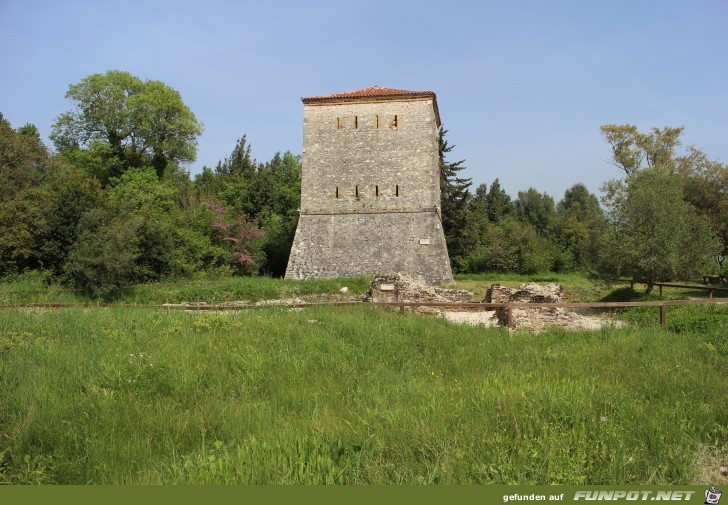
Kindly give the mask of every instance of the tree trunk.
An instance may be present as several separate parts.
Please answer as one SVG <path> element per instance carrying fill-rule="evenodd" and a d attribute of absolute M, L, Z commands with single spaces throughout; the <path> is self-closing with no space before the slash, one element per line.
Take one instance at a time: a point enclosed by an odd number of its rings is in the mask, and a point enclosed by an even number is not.
<path fill-rule="evenodd" d="M 645 293 L 647 295 L 651 294 L 652 291 L 654 287 L 654 280 L 650 279 L 647 284 L 647 287 Z"/>

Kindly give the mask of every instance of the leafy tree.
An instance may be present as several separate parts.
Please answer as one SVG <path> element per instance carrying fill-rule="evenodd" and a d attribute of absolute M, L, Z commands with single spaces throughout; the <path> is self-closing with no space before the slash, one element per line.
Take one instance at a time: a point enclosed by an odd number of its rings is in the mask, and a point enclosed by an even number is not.
<path fill-rule="evenodd" d="M 48 219 L 46 213 L 46 209 L 50 204 L 52 196 L 46 189 L 38 187 L 29 187 L 17 192 L 11 197 L 0 201 L 0 275 L 31 269 L 37 269 L 42 267 L 40 248 L 42 244 L 42 239 L 48 229 Z"/>
<path fill-rule="evenodd" d="M 288 152 L 283 154 L 277 153 L 270 162 L 260 163 L 253 158 L 251 146 L 247 140 L 247 136 L 243 135 L 236 143 L 231 154 L 223 159 L 214 170 L 207 169 L 195 179 L 195 185 L 201 193 L 223 204 L 226 214 L 243 216 L 261 223 L 261 228 L 265 233 L 265 237 L 261 242 L 262 254 L 256 261 L 256 267 L 269 274 L 278 276 L 284 274 L 295 232 L 300 204 L 301 157 Z"/>
<path fill-rule="evenodd" d="M 111 180 L 111 186 L 106 190 L 111 201 L 129 210 L 158 215 L 171 212 L 174 207 L 174 188 L 158 179 L 155 170 L 150 167 L 131 168 L 119 177 Z"/>
<path fill-rule="evenodd" d="M 76 238 L 76 226 L 82 214 L 97 204 L 100 196 L 99 187 L 48 151 L 41 141 L 37 128 L 29 123 L 15 131 L 0 116 L 0 273 L 30 269 L 47 269 L 58 274 L 69 250 Z"/>
<path fill-rule="evenodd" d="M 106 177 L 121 176 L 121 171 L 130 167 L 153 166 L 160 178 L 168 163 L 182 163 L 194 161 L 196 157 L 197 138 L 202 132 L 202 126 L 182 100 L 179 92 L 158 81 L 144 81 L 126 72 L 113 70 L 103 74 L 93 74 L 70 86 L 66 97 L 74 101 L 75 109 L 60 115 L 55 123 L 51 137 L 57 149 L 73 158 L 75 151 L 91 149 L 99 153 L 106 159 L 116 159 L 119 163 L 112 164 Z"/>
<path fill-rule="evenodd" d="M 602 125 L 600 129 L 605 139 L 611 146 L 613 154 L 613 164 L 621 169 L 629 176 L 643 168 L 656 167 L 669 168 L 673 163 L 675 155 L 675 150 L 681 143 L 679 138 L 685 128 L 665 127 L 661 129 L 655 127 L 648 133 L 640 133 L 635 125 Z"/>
<path fill-rule="evenodd" d="M 255 174 L 257 167 L 257 162 L 252 158 L 251 151 L 252 147 L 247 141 L 247 136 L 245 133 L 236 143 L 231 154 L 223 160 L 218 163 L 215 170 L 216 175 L 224 178 L 230 176 L 243 178 L 250 177 Z"/>
<path fill-rule="evenodd" d="M 676 150 L 682 143 L 680 137 L 684 129 L 671 127 L 653 128 L 647 133 L 641 133 L 634 125 L 606 125 L 601 127 L 602 134 L 612 147 L 614 164 L 624 170 L 628 177 L 640 170 L 647 168 L 656 168 L 679 176 L 679 182 L 683 190 L 683 198 L 694 206 L 702 217 L 706 219 L 715 233 L 721 239 L 723 252 L 728 254 L 728 166 L 709 159 L 707 155 L 693 146 L 688 146 L 681 154 Z"/>
<path fill-rule="evenodd" d="M 448 144 L 445 138 L 447 130 L 440 126 L 438 139 L 439 145 L 439 156 L 442 224 L 450 257 L 455 258 L 462 255 L 466 250 L 461 231 L 465 228 L 467 219 L 467 209 L 470 196 L 468 189 L 471 184 L 471 179 L 458 177 L 459 172 L 464 169 L 464 160 L 453 162 L 447 161 L 446 157 L 455 147 Z"/>
<path fill-rule="evenodd" d="M 516 213 L 519 219 L 524 222 L 534 226 L 538 233 L 547 236 L 551 233 L 555 222 L 555 207 L 553 198 L 544 193 L 542 194 L 532 187 L 527 190 L 518 192 L 518 198 L 515 203 Z"/>
<path fill-rule="evenodd" d="M 562 200 L 557 204 L 558 228 L 557 233 L 562 246 L 572 254 L 577 265 L 586 268 L 591 268 L 596 262 L 599 255 L 599 240 L 606 226 L 606 219 L 596 196 L 590 193 L 584 184 L 578 183 L 567 189 Z"/>
<path fill-rule="evenodd" d="M 677 176 L 655 168 L 649 168 L 634 172 L 626 181 L 612 180 L 602 188 L 606 193 L 604 200 L 611 226 L 602 238 L 601 245 L 603 253 L 600 268 L 602 274 L 608 277 L 627 276 L 647 283 L 647 293 L 651 292 L 655 282 L 678 280 L 689 280 L 702 272 L 709 258 L 720 250 L 720 244 L 704 219 L 699 216 L 694 208 L 684 200 L 680 180 Z"/>
<path fill-rule="evenodd" d="M 466 271 L 474 273 L 495 272 L 507 272 L 511 271 L 526 274 L 538 273 L 554 270 L 558 271 L 567 270 L 573 266 L 569 255 L 563 253 L 552 241 L 538 233 L 534 226 L 510 216 L 503 219 L 497 223 L 486 221 L 481 226 L 478 242 L 460 261 L 458 265 L 462 271 Z"/>
<path fill-rule="evenodd" d="M 690 145 L 687 155 L 680 157 L 676 160 L 677 172 L 684 180 L 684 198 L 696 208 L 701 216 L 707 220 L 722 243 L 722 255 L 728 255 L 728 165 L 712 161 L 703 153 Z"/>
<path fill-rule="evenodd" d="M 487 184 L 483 183 L 477 186 L 474 193 L 469 200 L 469 213 L 475 214 L 479 219 L 483 218 L 487 219 L 488 215 L 487 208 L 487 199 L 488 189 Z"/>
<path fill-rule="evenodd" d="M 511 240 L 501 223 L 491 223 L 486 220 L 480 220 L 481 226 L 478 237 L 478 244 L 469 251 L 460 262 L 459 267 L 461 271 L 472 273 L 499 272 L 517 271 L 518 267 L 518 250 Z"/>
<path fill-rule="evenodd" d="M 59 161 L 52 157 L 37 135 L 37 129 L 32 125 L 27 125 L 15 131 L 0 113 L 0 200 L 9 198 L 16 193 L 24 189 L 37 186 L 45 182 L 47 177 L 55 172 L 63 169 Z"/>
<path fill-rule="evenodd" d="M 218 240 L 229 245 L 233 265 L 237 268 L 238 273 L 244 274 L 255 273 L 261 261 L 261 240 L 264 234 L 260 229 L 256 220 L 248 221 L 244 216 L 230 217 L 226 207 L 211 201 L 206 204 L 214 213 L 216 217 L 215 221 L 212 225 L 215 230 Z"/>
<path fill-rule="evenodd" d="M 491 185 L 486 197 L 487 212 L 488 218 L 491 222 L 497 222 L 513 213 L 515 209 L 510 197 L 501 187 L 498 178 L 496 178 Z"/>
<path fill-rule="evenodd" d="M 96 208 L 83 215 L 79 224 L 79 237 L 70 252 L 65 267 L 66 273 L 76 286 L 92 296 L 110 298 L 116 295 L 126 286 L 137 280 L 139 272 L 137 262 L 140 254 L 138 234 L 142 222 L 139 218 L 110 209 Z"/>
<path fill-rule="evenodd" d="M 90 210 L 104 205 L 105 197 L 102 192 L 98 181 L 75 170 L 71 170 L 62 178 L 58 177 L 48 188 L 52 196 L 50 201 L 44 211 L 46 216 L 47 226 L 42 235 L 42 241 L 40 247 L 40 255 L 43 268 L 48 270 L 56 276 L 61 276 L 63 272 L 63 266 L 71 249 L 78 238 L 79 224 L 82 216 Z"/>

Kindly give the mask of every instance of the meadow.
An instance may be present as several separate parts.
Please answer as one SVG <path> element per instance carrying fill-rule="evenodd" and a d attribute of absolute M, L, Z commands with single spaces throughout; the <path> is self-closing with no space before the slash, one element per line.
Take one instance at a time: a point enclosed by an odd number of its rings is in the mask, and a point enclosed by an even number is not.
<path fill-rule="evenodd" d="M 171 301 L 217 293 L 218 300 L 265 298 L 272 294 L 336 293 L 344 281 L 354 292 L 365 289 L 364 279 L 303 284 L 272 280 L 243 280 L 138 287 L 116 306 L 54 309 L 3 308 L 0 312 L 0 484 L 465 484 L 720 484 L 718 467 L 728 456 L 728 385 L 728 307 L 722 304 L 671 308 L 667 326 L 658 326 L 653 308 L 621 312 L 625 327 L 586 331 L 551 330 L 539 334 L 454 325 L 441 319 L 366 307 L 314 307 L 298 310 L 270 307 L 244 311 L 195 313 L 138 307 L 132 303 Z M 40 288 L 34 279 L 0 285 L 0 296 L 8 303 L 59 297 L 78 302 L 77 295 Z"/>

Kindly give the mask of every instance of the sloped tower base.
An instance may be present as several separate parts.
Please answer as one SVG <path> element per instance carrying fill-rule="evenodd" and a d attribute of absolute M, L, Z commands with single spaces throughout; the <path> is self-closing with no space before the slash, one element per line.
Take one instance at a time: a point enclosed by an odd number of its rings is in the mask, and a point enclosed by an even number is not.
<path fill-rule="evenodd" d="M 444 235 L 438 214 L 433 211 L 375 214 L 304 214 L 300 216 L 286 272 L 286 279 L 307 279 L 345 277 L 367 274 L 375 275 L 396 272 L 402 272 L 422 279 L 431 284 L 447 284 L 453 281 Z"/>

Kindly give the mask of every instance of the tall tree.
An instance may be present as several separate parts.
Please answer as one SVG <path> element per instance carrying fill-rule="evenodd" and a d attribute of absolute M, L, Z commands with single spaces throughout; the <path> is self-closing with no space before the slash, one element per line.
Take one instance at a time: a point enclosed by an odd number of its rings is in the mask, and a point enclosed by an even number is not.
<path fill-rule="evenodd" d="M 490 221 L 496 223 L 505 217 L 513 213 L 514 207 L 510 197 L 501 187 L 498 178 L 496 178 L 491 185 L 486 198 L 487 210 L 488 217 Z"/>
<path fill-rule="evenodd" d="M 578 183 L 566 190 L 564 196 L 557 206 L 558 226 L 558 237 L 563 247 L 573 255 L 576 265 L 586 268 L 593 267 L 599 255 L 599 240 L 606 226 L 606 219 L 596 196 L 590 193 L 584 184 Z"/>
<path fill-rule="evenodd" d="M 676 159 L 677 172 L 684 180 L 684 199 L 692 204 L 709 223 L 722 242 L 722 256 L 728 255 L 728 165 L 711 160 L 702 152 L 690 145 L 687 154 Z"/>
<path fill-rule="evenodd" d="M 533 225 L 541 235 L 546 236 L 551 233 L 555 220 L 555 207 L 553 198 L 545 193 L 542 194 L 532 187 L 527 190 L 518 192 L 518 198 L 515 204 L 517 215 L 523 222 Z"/>
<path fill-rule="evenodd" d="M 251 146 L 247 141 L 247 136 L 245 133 L 236 143 L 231 154 L 218 163 L 215 170 L 216 174 L 221 177 L 237 177 L 248 178 L 255 174 L 257 167 L 257 162 L 253 158 L 251 152 Z"/>
<path fill-rule="evenodd" d="M 603 136 L 610 145 L 613 153 L 613 164 L 623 170 L 627 176 L 642 168 L 659 167 L 667 168 L 673 164 L 676 148 L 681 144 L 680 136 L 685 128 L 680 127 L 676 128 L 667 126 L 661 129 L 654 127 L 647 133 L 642 133 L 633 125 L 617 125 L 609 124 L 600 127 Z"/>
<path fill-rule="evenodd" d="M 463 254 L 466 249 L 461 232 L 466 227 L 468 202 L 470 195 L 468 189 L 471 185 L 471 179 L 459 177 L 459 172 L 464 169 L 464 160 L 451 162 L 446 159 L 447 155 L 452 152 L 455 146 L 450 146 L 444 136 L 449 132 L 440 126 L 438 138 L 439 142 L 440 187 L 441 193 L 442 223 L 449 254 L 452 259 Z"/>
<path fill-rule="evenodd" d="M 126 72 L 113 70 L 103 74 L 93 74 L 70 86 L 66 96 L 74 102 L 74 110 L 61 114 L 54 125 L 51 137 L 58 151 L 72 154 L 77 150 L 92 150 L 117 159 L 121 164 L 112 165 L 114 171 L 105 175 L 109 177 L 117 176 L 127 167 L 153 166 L 160 178 L 168 163 L 183 163 L 195 161 L 198 138 L 203 128 L 189 108 L 183 103 L 179 92 L 158 81 L 144 81 Z"/>
<path fill-rule="evenodd" d="M 601 244 L 603 255 L 600 267 L 603 274 L 610 277 L 627 276 L 647 283 L 647 293 L 651 292 L 655 282 L 677 280 L 688 280 L 702 273 L 711 256 L 717 254 L 720 249 L 720 244 L 705 220 L 698 215 L 694 207 L 683 200 L 681 182 L 677 176 L 655 168 L 649 168 L 635 172 L 626 180 L 612 180 L 603 187 L 606 194 L 603 200 L 607 208 L 611 227 L 604 236 Z"/>
<path fill-rule="evenodd" d="M 693 146 L 688 146 L 683 152 L 678 152 L 678 147 L 682 145 L 681 136 L 685 128 L 677 127 L 652 128 L 648 133 L 640 132 L 634 125 L 605 125 L 600 128 L 603 135 L 612 148 L 614 165 L 622 169 L 628 177 L 645 168 L 654 168 L 678 176 L 684 199 L 695 207 L 700 215 L 707 220 L 713 230 L 721 239 L 723 254 L 728 253 L 728 165 L 711 160 L 701 151 Z"/>

